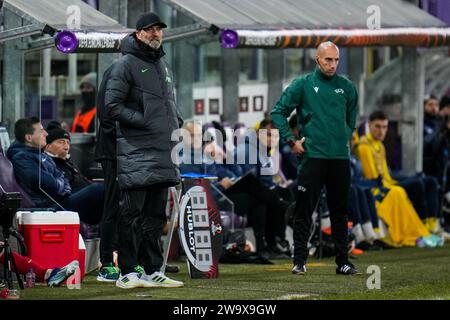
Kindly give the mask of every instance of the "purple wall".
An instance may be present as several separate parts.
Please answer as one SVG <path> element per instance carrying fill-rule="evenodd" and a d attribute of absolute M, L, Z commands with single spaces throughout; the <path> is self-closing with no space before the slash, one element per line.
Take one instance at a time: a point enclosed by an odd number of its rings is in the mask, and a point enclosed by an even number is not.
<path fill-rule="evenodd" d="M 441 20 L 445 22 L 450 26 L 450 1 L 448 0 L 421 0 L 420 3 L 420 7 L 431 14 L 437 17 Z"/>

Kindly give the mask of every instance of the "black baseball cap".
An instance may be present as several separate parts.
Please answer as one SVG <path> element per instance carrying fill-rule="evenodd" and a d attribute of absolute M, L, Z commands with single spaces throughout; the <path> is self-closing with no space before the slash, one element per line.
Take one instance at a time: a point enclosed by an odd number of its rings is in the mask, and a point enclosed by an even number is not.
<path fill-rule="evenodd" d="M 157 25 L 158 25 L 163 28 L 167 28 L 167 25 L 163 22 L 161 20 L 159 16 L 154 13 L 150 12 L 151 13 L 146 13 L 142 15 L 141 15 L 136 24 L 136 30 L 139 30 L 146 29 L 152 26 Z"/>

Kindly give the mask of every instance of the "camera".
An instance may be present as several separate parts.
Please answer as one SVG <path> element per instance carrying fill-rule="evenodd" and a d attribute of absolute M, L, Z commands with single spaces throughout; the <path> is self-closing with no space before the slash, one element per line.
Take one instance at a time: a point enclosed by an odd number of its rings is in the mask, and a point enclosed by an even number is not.
<path fill-rule="evenodd" d="M 13 220 L 22 200 L 21 194 L 17 192 L 7 192 L 1 187 L 2 192 L 0 194 L 0 225 L 2 229 L 3 240 L 2 249 L 4 249 L 4 272 L 5 278 L 4 280 L 7 286 L 8 290 L 14 290 L 12 274 L 14 269 L 20 289 L 24 289 L 23 282 L 19 274 L 9 242 L 10 236 L 14 236 L 18 240 L 21 247 L 26 250 L 23 240 L 23 238 L 13 227 Z"/>
<path fill-rule="evenodd" d="M 13 224 L 13 220 L 18 208 L 19 209 L 22 198 L 20 193 L 16 192 L 5 192 L 0 194 L 0 225 L 3 230 L 7 230 L 11 228 Z"/>

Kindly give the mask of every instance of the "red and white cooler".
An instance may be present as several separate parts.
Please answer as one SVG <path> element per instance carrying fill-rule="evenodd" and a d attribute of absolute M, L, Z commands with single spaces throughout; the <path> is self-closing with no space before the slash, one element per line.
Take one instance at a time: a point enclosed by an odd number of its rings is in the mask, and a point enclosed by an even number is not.
<path fill-rule="evenodd" d="M 61 211 L 55 212 L 47 211 L 29 212 L 23 211 L 17 213 L 18 223 L 19 230 L 24 237 L 28 252 L 27 256 L 31 258 L 44 267 L 49 268 L 61 267 L 69 263 L 74 260 L 79 260 L 80 249 L 79 244 L 79 217 L 77 212 Z M 79 266 L 84 268 L 81 264 L 84 260 L 83 258 Z"/>
<path fill-rule="evenodd" d="M 81 276 L 82 281 L 86 272 L 86 245 L 80 233 L 79 236 L 79 255 L 78 259 L 80 268 Z"/>

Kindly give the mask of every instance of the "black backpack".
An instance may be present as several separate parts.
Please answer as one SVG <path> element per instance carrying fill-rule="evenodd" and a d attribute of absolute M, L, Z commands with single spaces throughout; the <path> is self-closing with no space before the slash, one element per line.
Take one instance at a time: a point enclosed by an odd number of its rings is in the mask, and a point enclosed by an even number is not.
<path fill-rule="evenodd" d="M 273 264 L 272 262 L 257 255 L 256 253 L 245 251 L 246 239 L 245 233 L 243 230 L 239 230 L 231 231 L 225 228 L 223 236 L 223 248 L 221 256 L 219 262 L 223 263 L 238 264 L 242 263 L 263 264 Z"/>

